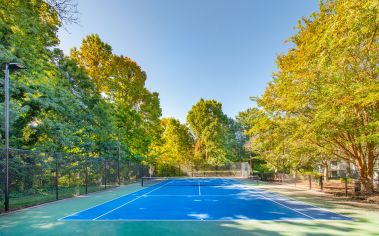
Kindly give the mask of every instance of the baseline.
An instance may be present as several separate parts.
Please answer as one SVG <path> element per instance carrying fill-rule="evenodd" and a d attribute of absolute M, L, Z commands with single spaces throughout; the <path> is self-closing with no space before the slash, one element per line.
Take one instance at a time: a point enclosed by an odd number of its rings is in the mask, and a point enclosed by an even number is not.
<path fill-rule="evenodd" d="M 92 219 L 92 220 L 96 220 L 116 210 L 124 206 L 141 198 L 141 197 L 148 196 L 146 195 L 157 190 L 169 184 L 172 181 L 170 181 L 166 183 L 146 193 L 137 197 L 136 198 L 125 203 L 105 213 L 97 217 Z"/>
<path fill-rule="evenodd" d="M 161 184 L 163 183 L 159 183 L 155 184 L 146 188 L 140 189 L 120 196 L 109 200 L 95 205 L 73 213 L 65 216 L 58 219 L 58 221 L 74 221 L 77 219 L 65 219 L 74 216 L 87 211 L 92 210 L 96 208 L 104 205 L 108 203 L 114 202 L 126 197 L 130 196 L 130 195 L 145 191 L 150 188 L 157 185 Z M 86 219 L 89 220 L 91 219 Z"/>

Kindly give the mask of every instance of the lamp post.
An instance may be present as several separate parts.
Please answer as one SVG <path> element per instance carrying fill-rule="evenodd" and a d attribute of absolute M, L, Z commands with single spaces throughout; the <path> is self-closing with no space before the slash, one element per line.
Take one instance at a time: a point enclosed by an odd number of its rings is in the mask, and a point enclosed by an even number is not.
<path fill-rule="evenodd" d="M 5 113 L 4 111 L 5 119 L 4 131 L 5 137 L 5 177 L 6 175 L 5 184 L 5 202 L 4 200 L 5 211 L 9 211 L 9 102 L 10 98 L 9 93 L 9 71 L 12 70 L 17 70 L 26 68 L 22 65 L 18 63 L 5 63 L 5 79 L 4 83 L 5 95 Z"/>

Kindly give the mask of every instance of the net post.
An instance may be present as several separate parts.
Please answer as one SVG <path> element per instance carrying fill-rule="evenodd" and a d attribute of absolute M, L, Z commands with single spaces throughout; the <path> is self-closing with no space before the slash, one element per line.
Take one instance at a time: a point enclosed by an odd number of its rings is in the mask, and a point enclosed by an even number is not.
<path fill-rule="evenodd" d="M 142 175 L 141 180 L 141 187 L 145 186 L 144 185 L 144 177 Z"/>

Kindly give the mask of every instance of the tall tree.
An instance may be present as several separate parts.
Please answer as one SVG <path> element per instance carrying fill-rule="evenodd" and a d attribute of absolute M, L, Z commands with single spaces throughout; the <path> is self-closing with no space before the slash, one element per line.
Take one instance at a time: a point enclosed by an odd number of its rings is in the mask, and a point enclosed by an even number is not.
<path fill-rule="evenodd" d="M 88 36 L 84 39 L 80 48 L 71 50 L 71 58 L 80 65 L 83 70 L 93 79 L 99 92 L 101 92 L 104 98 L 112 105 L 117 122 L 118 128 L 123 128 L 122 142 L 130 149 L 130 153 L 134 156 L 138 158 L 146 157 L 154 140 L 159 138 L 160 134 L 160 121 L 161 111 L 158 93 L 149 91 L 145 86 L 145 82 L 147 77 L 145 72 L 141 69 L 139 65 L 128 57 L 115 55 L 112 52 L 112 48 L 106 43 L 102 41 L 98 35 L 94 34 Z"/>
<path fill-rule="evenodd" d="M 189 129 L 186 125 L 182 124 L 177 120 L 173 118 L 162 118 L 161 122 L 163 129 L 162 137 L 161 139 L 162 141 L 159 146 L 157 146 L 155 151 L 158 157 L 155 161 L 155 163 L 158 167 L 171 166 L 179 168 L 183 166 L 188 167 L 192 165 L 194 139 Z"/>
<path fill-rule="evenodd" d="M 110 65 L 113 57 L 112 53 L 112 49 L 110 45 L 102 41 L 97 34 L 88 35 L 88 36 L 82 40 L 82 44 L 79 50 L 76 48 L 71 49 L 70 55 L 73 60 L 79 64 L 94 81 L 100 93 L 101 92 L 109 92 L 109 87 L 108 83 L 110 80 L 110 71 L 112 67 Z"/>
<path fill-rule="evenodd" d="M 305 151 L 309 144 L 318 148 L 321 160 L 325 153 L 338 157 L 343 160 L 353 161 L 358 168 L 363 191 L 373 192 L 373 166 L 379 154 L 378 148 L 379 144 L 378 134 L 379 128 L 378 122 L 379 114 L 379 72 L 378 68 L 379 54 L 379 42 L 378 17 L 379 7 L 376 1 L 372 0 L 363 1 L 357 0 L 331 0 L 320 3 L 320 11 L 305 19 L 298 24 L 298 32 L 290 40 L 295 46 L 284 55 L 279 56 L 277 62 L 279 70 L 261 98 L 256 101 L 270 120 L 284 120 L 285 127 L 300 127 L 300 129 L 287 128 L 292 139 L 297 139 L 297 146 Z"/>
<path fill-rule="evenodd" d="M 227 156 L 228 152 L 226 146 L 227 141 L 226 136 L 228 132 L 228 120 L 226 115 L 222 111 L 222 104 L 214 100 L 207 100 L 201 99 L 198 103 L 194 105 L 187 115 L 187 121 L 196 138 L 195 149 L 195 158 L 198 160 L 210 165 L 220 166 L 230 161 Z"/>
<path fill-rule="evenodd" d="M 54 144 L 46 142 L 43 148 L 63 151 L 66 145 L 70 146 L 75 139 L 72 134 L 75 126 L 73 122 L 65 122 L 73 118 L 75 108 L 78 104 L 78 100 L 71 94 L 67 85 L 67 80 L 56 66 L 58 51 L 51 49 L 58 44 L 57 31 L 62 22 L 57 14 L 66 14 L 58 11 L 48 2 L 40 1 L 1 1 L 0 21 L 0 61 L 2 65 L 6 62 L 17 61 L 25 65 L 29 69 L 11 75 L 11 127 L 10 138 L 12 147 L 35 148 L 38 141 L 43 136 L 48 140 L 55 140 Z"/>

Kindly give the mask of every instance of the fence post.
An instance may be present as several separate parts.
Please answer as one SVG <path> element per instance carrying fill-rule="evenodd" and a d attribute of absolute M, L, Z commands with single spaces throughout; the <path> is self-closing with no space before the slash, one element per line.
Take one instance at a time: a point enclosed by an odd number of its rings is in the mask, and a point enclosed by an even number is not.
<path fill-rule="evenodd" d="M 107 186 L 107 175 L 106 177 L 107 169 L 107 162 L 105 157 L 104 162 L 104 186 L 106 190 Z"/>
<path fill-rule="evenodd" d="M 309 183 L 309 190 L 311 190 L 312 189 L 311 176 L 312 175 L 308 175 Z"/>
<path fill-rule="evenodd" d="M 130 183 L 130 160 L 128 160 L 127 163 L 127 182 Z"/>
<path fill-rule="evenodd" d="M 345 180 L 345 195 L 347 198 L 348 194 L 348 186 L 347 182 L 348 184 L 348 179 L 347 178 L 343 179 Z"/>
<path fill-rule="evenodd" d="M 9 187 L 10 183 L 9 176 L 9 149 L 7 146 L 4 151 L 5 151 L 5 161 L 4 165 L 5 175 L 5 179 L 4 199 L 4 210 L 7 212 L 9 209 Z"/>
<path fill-rule="evenodd" d="M 323 190 L 323 176 L 320 176 L 320 188 L 322 192 Z"/>
<path fill-rule="evenodd" d="M 118 158 L 117 165 L 117 172 L 118 186 L 122 185 L 121 184 L 120 169 L 120 158 Z"/>
<path fill-rule="evenodd" d="M 89 193 L 88 192 L 88 156 L 85 156 L 85 194 Z"/>
<path fill-rule="evenodd" d="M 56 153 L 52 155 L 55 157 L 55 194 L 56 200 L 59 200 L 59 196 L 58 181 L 58 177 L 59 173 L 58 175 L 59 167 L 59 154 Z"/>
<path fill-rule="evenodd" d="M 141 163 L 139 163 L 138 166 L 138 170 L 137 179 L 141 178 L 142 174 L 141 173 Z"/>

